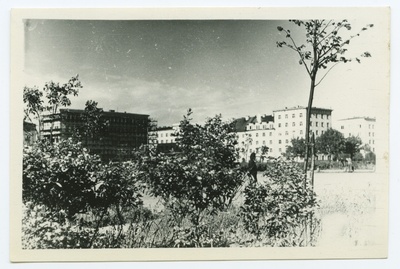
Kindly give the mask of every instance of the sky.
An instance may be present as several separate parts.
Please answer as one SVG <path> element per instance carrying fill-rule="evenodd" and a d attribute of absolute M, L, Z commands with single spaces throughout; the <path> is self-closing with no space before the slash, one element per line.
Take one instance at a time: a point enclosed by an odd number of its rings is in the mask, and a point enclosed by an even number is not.
<path fill-rule="evenodd" d="M 310 82 L 304 67 L 298 64 L 298 54 L 287 48 L 278 48 L 275 43 L 286 39 L 277 29 L 277 25 L 289 29 L 296 40 L 302 40 L 304 35 L 297 26 L 287 21 L 257 20 L 185 20 L 143 21 L 37 20 L 26 20 L 25 25 L 25 48 L 24 81 L 26 86 L 31 87 L 35 85 L 41 88 L 48 80 L 63 83 L 78 73 L 83 86 L 78 97 L 71 98 L 72 102 L 71 108 L 83 109 L 86 100 L 94 100 L 105 110 L 143 114 L 147 114 L 158 121 L 159 126 L 177 124 L 190 107 L 194 112 L 193 117 L 196 122 L 203 122 L 207 118 L 221 113 L 225 120 L 249 115 L 272 114 L 274 110 L 288 107 L 307 106 Z M 388 60 L 380 56 L 387 47 L 387 41 L 379 38 L 382 31 L 379 24 L 372 19 L 366 21 L 350 20 L 353 26 L 351 33 L 357 33 L 364 25 L 373 23 L 374 27 L 364 32 L 349 45 L 349 54 L 358 55 L 366 51 L 372 54 L 371 58 L 362 59 L 361 63 L 340 64 L 333 68 L 316 90 L 314 98 L 314 106 L 333 109 L 333 118 L 338 119 L 359 116 L 377 117 L 387 96 L 382 94 L 388 69 Z"/>

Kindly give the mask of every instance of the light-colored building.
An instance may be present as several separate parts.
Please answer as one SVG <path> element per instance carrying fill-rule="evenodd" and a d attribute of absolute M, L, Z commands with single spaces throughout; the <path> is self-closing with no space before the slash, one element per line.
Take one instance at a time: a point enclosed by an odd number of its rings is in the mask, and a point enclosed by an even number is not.
<path fill-rule="evenodd" d="M 304 138 L 306 130 L 306 124 L 307 108 L 305 107 L 297 106 L 299 107 L 287 108 L 273 111 L 274 114 L 277 143 L 276 144 L 278 153 L 282 153 L 286 151 L 286 147 L 291 146 L 291 140 L 297 138 Z M 332 111 L 331 109 L 319 108 L 313 107 L 311 110 L 310 131 L 314 133 L 315 138 L 321 135 L 330 128 L 332 128 L 332 116 L 331 118 Z"/>
<path fill-rule="evenodd" d="M 176 146 L 176 135 L 179 131 L 179 124 L 175 124 L 171 126 L 158 127 L 156 130 L 155 135 L 157 147 L 158 150 L 164 152 L 168 152 L 175 148 Z"/>
<path fill-rule="evenodd" d="M 375 133 L 376 119 L 367 117 L 354 117 L 352 118 L 340 119 L 335 122 L 335 128 L 343 134 L 345 138 L 352 136 L 360 138 L 363 144 L 368 146 L 372 152 L 375 152 Z"/>
<path fill-rule="evenodd" d="M 235 119 L 235 128 L 237 132 L 237 137 L 238 143 L 237 147 L 239 150 L 240 158 L 245 158 L 243 159 L 248 160 L 250 154 L 254 152 L 259 156 L 261 153 L 263 147 L 268 147 L 270 154 L 273 150 L 273 147 L 275 138 L 274 121 L 273 116 L 269 115 L 259 115 L 251 117 L 249 116 L 243 118 Z"/>
<path fill-rule="evenodd" d="M 298 106 L 298 107 L 280 109 L 273 111 L 273 115 L 259 115 L 251 117 L 240 118 L 235 120 L 240 158 L 247 160 L 252 152 L 255 152 L 257 156 L 261 155 L 263 145 L 269 148 L 267 156 L 277 157 L 286 152 L 286 148 L 290 145 L 292 139 L 305 137 L 307 108 Z M 332 109 L 319 108 L 313 107 L 311 111 L 311 126 L 310 131 L 315 133 L 315 137 L 321 136 L 327 130 L 332 127 Z"/>

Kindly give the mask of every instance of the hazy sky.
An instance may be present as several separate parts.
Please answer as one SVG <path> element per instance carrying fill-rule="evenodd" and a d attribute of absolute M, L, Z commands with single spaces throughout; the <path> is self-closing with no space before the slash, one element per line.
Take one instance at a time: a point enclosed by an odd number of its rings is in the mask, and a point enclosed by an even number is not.
<path fill-rule="evenodd" d="M 30 86 L 36 85 L 42 87 L 49 80 L 63 83 L 78 73 L 83 86 L 78 97 L 72 99 L 72 108 L 84 108 L 84 103 L 90 99 L 97 101 L 102 108 L 150 115 L 162 125 L 177 124 L 188 108 L 193 108 L 195 120 L 201 122 L 206 118 L 222 112 L 224 119 L 257 114 L 272 114 L 272 110 L 299 105 L 306 106 L 309 92 L 309 80 L 304 67 L 299 65 L 297 55 L 287 48 L 277 48 L 276 42 L 285 39 L 277 30 L 278 25 L 290 28 L 296 38 L 300 38 L 299 27 L 285 21 L 136 21 L 28 20 L 25 29 L 25 85 Z M 382 89 L 386 74 L 387 60 L 379 56 L 387 47 L 386 42 L 378 37 L 382 30 L 371 18 L 371 21 L 352 21 L 354 30 L 374 22 L 375 27 L 367 31 L 349 46 L 349 51 L 358 55 L 367 50 L 374 57 L 363 60 L 361 64 L 352 63 L 337 65 L 316 90 L 314 106 L 332 108 L 334 119 L 357 116 L 376 117 L 379 112 L 379 103 L 385 101 Z"/>

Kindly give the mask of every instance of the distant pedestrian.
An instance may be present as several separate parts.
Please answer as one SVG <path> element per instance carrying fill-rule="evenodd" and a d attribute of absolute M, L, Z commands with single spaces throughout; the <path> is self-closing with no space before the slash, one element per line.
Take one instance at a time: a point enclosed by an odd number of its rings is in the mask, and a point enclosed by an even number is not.
<path fill-rule="evenodd" d="M 245 160 L 245 158 L 242 158 L 240 165 L 240 167 L 242 170 L 246 170 L 247 168 L 247 164 Z"/>
<path fill-rule="evenodd" d="M 256 157 L 255 152 L 251 153 L 250 158 L 248 165 L 248 171 L 253 181 L 253 182 L 257 182 L 257 166 L 255 161 Z"/>

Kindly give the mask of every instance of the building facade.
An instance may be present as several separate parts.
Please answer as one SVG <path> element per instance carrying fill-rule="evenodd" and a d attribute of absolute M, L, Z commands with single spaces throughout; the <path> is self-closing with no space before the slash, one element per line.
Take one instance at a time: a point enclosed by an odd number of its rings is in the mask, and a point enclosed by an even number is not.
<path fill-rule="evenodd" d="M 171 126 L 158 127 L 156 130 L 155 138 L 157 147 L 157 150 L 161 152 L 170 152 L 171 150 L 175 150 L 177 149 L 176 144 L 176 135 L 178 131 L 179 133 L 179 124 L 175 124 Z"/>
<path fill-rule="evenodd" d="M 343 134 L 345 138 L 352 136 L 360 138 L 364 146 L 369 147 L 370 151 L 375 152 L 375 133 L 376 119 L 367 117 L 355 117 L 351 118 L 341 119 L 335 122 L 335 128 Z"/>
<path fill-rule="evenodd" d="M 106 112 L 102 112 L 102 119 L 107 123 L 104 131 L 99 134 L 91 136 L 82 136 L 81 140 L 83 144 L 91 153 L 98 154 L 104 161 L 113 160 L 127 160 L 134 156 L 134 150 L 143 145 L 148 143 L 148 137 L 149 115 L 116 112 L 113 110 Z M 47 115 L 43 121 L 43 137 L 55 142 L 78 135 L 80 131 L 85 125 L 84 114 L 84 110 L 72 109 L 60 109 L 59 114 Z"/>
<path fill-rule="evenodd" d="M 268 156 L 274 157 L 278 157 L 285 153 L 288 146 L 291 145 L 291 140 L 297 138 L 304 138 L 306 130 L 306 122 L 307 108 L 298 106 L 299 107 L 287 108 L 273 111 L 273 115 L 260 115 L 252 117 L 241 118 L 235 120 L 238 142 L 238 146 L 241 158 L 248 160 L 250 154 L 254 152 L 260 157 L 264 146 L 268 147 Z M 313 107 L 311 111 L 310 130 L 317 137 L 321 135 L 330 128 L 332 128 L 332 109 L 319 108 Z"/>

